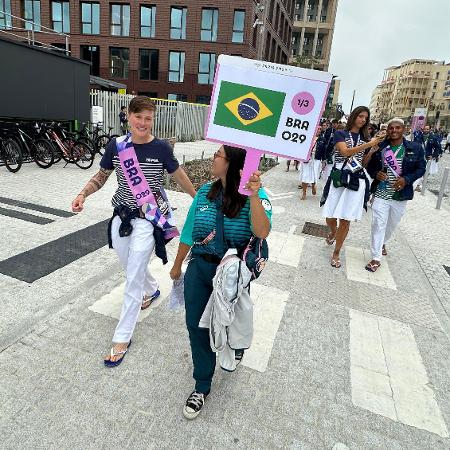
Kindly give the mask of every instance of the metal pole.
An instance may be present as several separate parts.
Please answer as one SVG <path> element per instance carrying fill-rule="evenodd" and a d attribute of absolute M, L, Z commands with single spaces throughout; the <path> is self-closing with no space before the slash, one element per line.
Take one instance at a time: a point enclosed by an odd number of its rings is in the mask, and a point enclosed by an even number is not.
<path fill-rule="evenodd" d="M 65 43 L 66 55 L 69 55 L 69 36 L 66 35 L 65 38 Z"/>
<path fill-rule="evenodd" d="M 356 90 L 354 90 L 353 93 L 352 101 L 351 105 L 350 112 L 353 110 L 353 106 L 355 97 Z"/>
<path fill-rule="evenodd" d="M 442 179 L 437 201 L 436 208 L 436 209 L 440 209 L 442 202 L 442 201 L 444 194 L 445 188 L 446 188 L 449 175 L 450 169 L 446 167 L 444 170 L 443 178 Z"/>
<path fill-rule="evenodd" d="M 431 163 L 431 160 L 428 160 L 425 173 L 424 176 L 422 185 L 421 194 L 423 196 L 425 195 L 426 187 L 428 180 Z"/>

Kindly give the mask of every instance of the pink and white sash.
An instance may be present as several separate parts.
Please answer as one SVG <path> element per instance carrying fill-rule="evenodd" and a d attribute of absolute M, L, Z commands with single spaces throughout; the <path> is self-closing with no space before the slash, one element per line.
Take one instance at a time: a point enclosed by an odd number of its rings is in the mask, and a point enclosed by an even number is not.
<path fill-rule="evenodd" d="M 393 172 L 396 177 L 400 177 L 402 172 L 402 170 L 397 160 L 397 155 L 403 147 L 403 145 L 401 145 L 397 150 L 395 154 L 389 145 L 384 151 L 384 164 Z"/>
<path fill-rule="evenodd" d="M 161 228 L 164 232 L 164 238 L 168 240 L 179 235 L 179 231 L 176 227 L 171 208 L 168 202 L 167 196 L 162 186 L 155 197 L 141 169 L 131 138 L 131 133 L 123 136 L 116 138 L 116 146 L 121 166 L 127 183 L 138 206 L 141 207 L 146 219 L 150 221 L 153 225 Z"/>

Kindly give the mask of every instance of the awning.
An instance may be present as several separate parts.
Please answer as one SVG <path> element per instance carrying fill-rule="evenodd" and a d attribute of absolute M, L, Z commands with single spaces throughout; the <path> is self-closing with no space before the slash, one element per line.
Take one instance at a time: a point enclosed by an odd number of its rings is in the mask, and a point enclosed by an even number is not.
<path fill-rule="evenodd" d="M 90 75 L 90 84 L 101 86 L 112 89 L 125 89 L 127 86 L 124 84 L 113 81 L 96 76 Z"/>

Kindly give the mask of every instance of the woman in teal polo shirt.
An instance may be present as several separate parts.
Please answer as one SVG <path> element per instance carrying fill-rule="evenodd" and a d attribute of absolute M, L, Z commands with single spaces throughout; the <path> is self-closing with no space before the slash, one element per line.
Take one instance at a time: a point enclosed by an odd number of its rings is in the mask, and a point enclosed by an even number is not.
<path fill-rule="evenodd" d="M 209 393 L 215 368 L 216 356 L 210 346 L 209 330 L 197 327 L 213 289 L 213 279 L 218 265 L 227 249 L 232 248 L 240 249 L 245 247 L 252 235 L 265 239 L 270 232 L 272 207 L 266 193 L 261 187 L 260 172 L 253 173 L 246 187 L 253 193 L 248 197 L 239 193 L 240 174 L 243 167 L 246 154 L 245 150 L 229 146 L 223 146 L 215 153 L 211 171 L 218 179 L 214 182 L 203 185 L 199 190 L 190 208 L 181 236 L 177 256 L 170 274 L 172 279 L 178 279 L 181 275 L 181 265 L 192 247 L 192 255 L 184 279 L 184 290 L 186 313 L 186 321 L 191 347 L 194 370 L 195 389 L 186 401 L 183 411 L 186 418 L 192 419 L 198 416 Z M 217 208 L 221 203 L 224 216 L 224 234 L 222 239 L 216 239 L 215 235 Z"/>

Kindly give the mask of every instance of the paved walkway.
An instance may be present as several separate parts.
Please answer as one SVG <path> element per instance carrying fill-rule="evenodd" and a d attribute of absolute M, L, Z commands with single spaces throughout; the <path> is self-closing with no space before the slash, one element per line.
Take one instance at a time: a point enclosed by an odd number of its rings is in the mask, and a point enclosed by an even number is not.
<path fill-rule="evenodd" d="M 235 374 L 216 371 L 213 390 L 199 419 L 188 423 L 181 414 L 183 402 L 192 389 L 190 353 L 183 312 L 168 311 L 166 298 L 170 290 L 169 267 L 154 259 L 150 266 L 161 283 L 162 300 L 141 315 L 129 355 L 119 369 L 105 370 L 101 356 L 108 350 L 121 298 L 124 278 L 113 252 L 105 246 L 104 221 L 110 216 L 110 199 L 115 187 L 114 179 L 88 201 L 84 213 L 64 218 L 72 199 L 96 168 L 85 171 L 59 165 L 45 171 L 26 164 L 18 174 L 0 172 L 0 226 L 3 244 L 0 248 L 0 287 L 1 297 L 0 334 L 0 449 L 97 449 L 101 448 L 160 449 L 196 448 L 245 449 L 447 449 L 450 445 L 450 345 L 450 276 L 443 266 L 450 266 L 450 206 L 434 210 L 436 198 L 430 191 L 409 203 L 407 214 L 389 247 L 389 255 L 376 275 L 362 269 L 369 255 L 370 209 L 361 222 L 352 224 L 340 271 L 329 265 L 331 249 L 319 238 L 302 232 L 324 223 L 316 196 L 300 202 L 296 171 L 284 172 L 284 162 L 264 176 L 274 208 L 273 230 L 270 237 L 270 263 L 252 290 L 255 307 L 255 342 Z M 186 195 L 174 192 L 169 194 L 182 223 L 190 202 Z M 193 154 L 216 150 L 207 143 L 182 144 Z M 172 260 L 177 247 L 175 242 L 168 248 Z"/>

